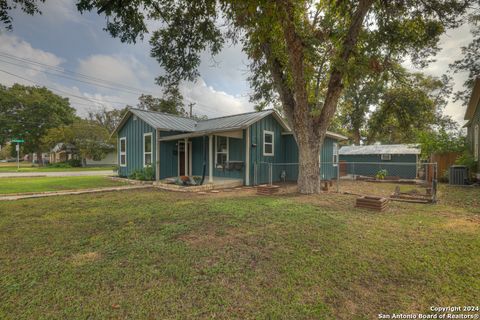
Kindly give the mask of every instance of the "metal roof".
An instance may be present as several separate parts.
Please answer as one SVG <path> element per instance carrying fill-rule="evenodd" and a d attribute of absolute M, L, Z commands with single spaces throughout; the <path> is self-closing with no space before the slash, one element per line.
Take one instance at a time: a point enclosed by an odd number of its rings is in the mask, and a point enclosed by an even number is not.
<path fill-rule="evenodd" d="M 358 155 L 381 154 L 421 154 L 420 146 L 413 144 L 394 144 L 388 145 L 374 144 L 376 145 L 354 146 L 344 146 L 339 149 L 339 155 Z"/>
<path fill-rule="evenodd" d="M 156 112 L 132 108 L 130 108 L 112 134 L 118 131 L 128 119 L 131 112 L 156 129 L 162 130 L 179 131 L 184 133 L 178 135 L 162 138 L 169 140 L 194 136 L 199 136 L 210 133 L 217 132 L 223 132 L 233 130 L 243 129 L 271 114 L 281 125 L 285 131 L 284 134 L 292 134 L 289 127 L 276 111 L 272 109 L 256 112 L 251 112 L 202 120 L 196 120 L 189 118 L 178 116 L 160 112 Z M 346 140 L 348 137 L 331 132 L 327 132 L 327 136 L 339 140 Z"/>
<path fill-rule="evenodd" d="M 196 122 L 194 119 L 183 117 L 173 115 L 165 113 L 149 111 L 137 109 L 131 108 L 133 109 L 129 109 L 132 113 L 140 118 L 156 129 L 160 129 L 178 131 L 195 131 Z"/>

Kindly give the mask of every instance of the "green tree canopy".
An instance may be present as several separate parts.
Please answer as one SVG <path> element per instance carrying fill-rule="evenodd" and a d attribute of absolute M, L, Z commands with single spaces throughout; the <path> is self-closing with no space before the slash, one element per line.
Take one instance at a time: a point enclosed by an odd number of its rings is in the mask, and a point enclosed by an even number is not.
<path fill-rule="evenodd" d="M 53 93 L 45 87 L 33 87 L 16 84 L 11 87 L 0 86 L 0 144 L 6 141 L 16 138 L 24 139 L 26 143 L 22 144 L 24 153 L 29 153 L 34 152 L 39 153 L 45 150 L 41 143 L 41 139 L 49 129 L 71 123 L 75 117 L 75 110 L 71 107 L 68 99 L 59 96 Z"/>
<path fill-rule="evenodd" d="M 468 8 L 478 0 L 430 0 L 426 1 L 408 0 L 302 1 L 286 0 L 270 1 L 200 0 L 196 1 L 178 0 L 151 1 L 145 0 L 121 2 L 110 0 L 80 0 L 77 5 L 81 11 L 95 10 L 108 17 L 106 28 L 113 36 L 127 42 L 133 42 L 148 31 L 147 20 L 158 20 L 158 29 L 151 31 L 151 54 L 166 71 L 156 79 L 158 83 L 164 85 L 174 84 L 184 80 L 193 81 L 199 76 L 200 57 L 206 50 L 216 56 L 227 42 L 239 43 L 250 59 L 251 85 L 255 94 L 255 100 L 267 105 L 276 100 L 280 103 L 293 132 L 299 148 L 299 191 L 303 193 L 320 193 L 320 167 L 318 161 L 318 154 L 346 83 L 356 74 L 352 70 L 359 65 L 372 66 L 382 66 L 409 56 L 416 65 L 424 66 L 439 49 L 438 45 L 439 37 L 446 29 L 456 27 L 461 23 Z"/>
<path fill-rule="evenodd" d="M 111 139 L 110 133 L 106 128 L 91 120 L 77 118 L 72 124 L 49 129 L 46 135 L 42 139 L 42 144 L 52 149 L 57 143 L 73 144 L 76 147 L 82 160 L 88 159 L 99 160 L 103 159 L 107 154 L 115 149 L 115 139 Z"/>

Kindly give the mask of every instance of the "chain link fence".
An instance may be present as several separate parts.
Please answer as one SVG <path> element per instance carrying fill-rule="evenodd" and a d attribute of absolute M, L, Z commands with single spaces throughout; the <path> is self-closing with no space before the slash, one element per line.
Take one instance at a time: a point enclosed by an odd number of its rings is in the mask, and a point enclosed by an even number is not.
<path fill-rule="evenodd" d="M 389 197 L 412 202 L 437 202 L 437 163 L 376 162 L 347 162 L 341 161 L 337 163 L 327 162 L 321 162 L 320 174 L 323 190 L 360 195 L 367 195 Z M 254 164 L 254 185 L 271 184 L 279 185 L 291 190 L 296 187 L 296 182 L 298 178 L 298 163 L 281 163 L 259 162 Z"/>

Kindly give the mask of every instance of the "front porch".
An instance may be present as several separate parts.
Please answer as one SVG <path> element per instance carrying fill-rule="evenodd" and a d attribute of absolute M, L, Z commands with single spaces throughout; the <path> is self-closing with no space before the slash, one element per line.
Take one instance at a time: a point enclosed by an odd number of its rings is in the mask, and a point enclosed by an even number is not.
<path fill-rule="evenodd" d="M 214 134 L 188 133 L 176 133 L 158 132 L 159 136 L 157 143 L 157 157 L 160 161 L 157 164 L 157 168 L 156 180 L 158 185 L 165 185 L 168 178 L 175 178 L 186 176 L 197 180 L 204 175 L 204 185 L 210 186 L 204 188 L 231 188 L 249 184 L 249 151 L 247 147 L 246 130 L 234 130 L 236 131 L 215 132 Z M 176 186 L 185 188 L 200 187 L 198 186 Z"/>

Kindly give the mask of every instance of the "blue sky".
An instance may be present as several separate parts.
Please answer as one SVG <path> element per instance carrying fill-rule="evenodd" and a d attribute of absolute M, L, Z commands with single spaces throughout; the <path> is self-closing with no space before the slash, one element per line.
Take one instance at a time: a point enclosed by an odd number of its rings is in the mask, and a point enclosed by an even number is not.
<path fill-rule="evenodd" d="M 42 15 L 27 16 L 20 12 L 13 12 L 14 26 L 13 32 L 3 31 L 0 35 L 0 52 L 7 55 L 0 58 L 0 69 L 10 73 L 0 72 L 0 82 L 8 86 L 16 82 L 32 85 L 27 81 L 11 75 L 17 75 L 56 90 L 76 97 L 70 96 L 72 105 L 76 107 L 80 115 L 85 115 L 90 110 L 95 110 L 102 107 L 117 108 L 126 104 L 135 105 L 139 94 L 143 92 L 161 96 L 162 89 L 153 82 L 162 71 L 156 61 L 149 56 L 148 36 L 135 44 L 125 44 L 113 38 L 104 30 L 105 18 L 94 13 L 79 14 L 72 0 L 48 0 L 46 4 L 41 5 Z M 201 77 L 196 83 L 184 83 L 181 88 L 187 103 L 195 101 L 194 111 L 199 114 L 205 114 L 211 117 L 250 111 L 254 109 L 248 101 L 249 87 L 246 80 L 248 59 L 241 51 L 239 47 L 226 47 L 221 54 L 212 61 L 208 53 L 204 53 L 200 69 Z M 437 61 L 423 71 L 433 75 L 440 76 L 445 72 L 449 64 L 460 56 L 460 46 L 467 44 L 472 39 L 467 25 L 457 30 L 452 30 L 442 37 L 441 44 L 443 50 L 437 57 Z M 139 89 L 134 92 L 108 89 L 81 83 L 45 73 L 48 69 L 36 66 L 34 71 L 29 64 L 13 65 L 19 64 L 19 60 L 12 60 L 8 55 L 24 59 L 32 60 L 132 87 Z M 452 102 L 444 111 L 462 123 L 464 108 L 461 104 Z M 465 75 L 455 75 L 455 86 L 460 89 Z M 81 100 L 78 96 L 90 100 Z"/>

